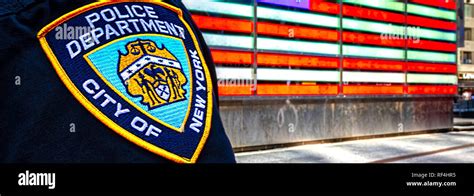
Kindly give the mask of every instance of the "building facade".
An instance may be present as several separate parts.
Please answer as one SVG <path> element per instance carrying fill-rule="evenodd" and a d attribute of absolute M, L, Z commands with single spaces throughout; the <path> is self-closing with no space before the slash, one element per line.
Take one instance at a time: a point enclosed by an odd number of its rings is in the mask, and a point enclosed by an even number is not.
<path fill-rule="evenodd" d="M 464 27 L 464 47 L 458 48 L 458 67 L 459 89 L 459 94 L 466 100 L 472 100 L 472 94 L 474 91 L 474 61 L 473 57 L 474 51 L 474 41 L 473 37 L 474 21 L 474 3 L 468 2 L 465 0 L 464 11 L 465 16 Z"/>

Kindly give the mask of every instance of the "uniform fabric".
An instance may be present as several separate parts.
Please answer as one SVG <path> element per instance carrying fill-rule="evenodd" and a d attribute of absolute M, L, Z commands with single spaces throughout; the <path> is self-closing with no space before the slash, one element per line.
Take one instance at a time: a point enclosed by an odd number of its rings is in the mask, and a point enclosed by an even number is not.
<path fill-rule="evenodd" d="M 108 163 L 112 162 L 125 163 L 165 163 L 170 161 L 140 147 L 122 137 L 103 124 L 84 108 L 67 89 L 54 70 L 42 49 L 36 35 L 40 29 L 59 17 L 69 12 L 95 1 L 78 1 L 56 0 L 45 1 L 20 0 L 16 1 L 1 1 L 0 6 L 0 89 L 2 89 L 0 105 L 2 109 L 0 115 L 0 161 L 10 163 Z M 183 10 L 185 19 L 191 26 L 197 37 L 210 71 L 214 87 L 214 103 L 210 135 L 197 161 L 199 163 L 235 163 L 235 158 L 230 143 L 224 131 L 218 110 L 217 85 L 215 70 L 209 50 L 202 37 L 182 3 L 178 1 L 171 0 L 165 1 Z"/>

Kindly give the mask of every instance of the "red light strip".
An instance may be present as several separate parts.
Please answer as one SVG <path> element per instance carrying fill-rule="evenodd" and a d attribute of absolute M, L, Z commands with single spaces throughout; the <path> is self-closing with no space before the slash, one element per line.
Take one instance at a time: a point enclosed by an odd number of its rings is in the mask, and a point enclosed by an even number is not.
<path fill-rule="evenodd" d="M 431 6 L 447 8 L 448 9 L 455 10 L 456 8 L 456 1 L 454 0 L 410 0 L 410 2 L 414 3 L 427 5 Z"/>
<path fill-rule="evenodd" d="M 405 23 L 405 15 L 401 14 L 385 11 L 375 9 L 359 7 L 348 5 L 343 5 L 343 15 L 346 16 L 368 19 L 387 22 L 392 22 L 401 24 Z M 417 16 L 407 15 L 407 22 L 408 24 L 422 27 L 426 27 L 447 30 L 455 31 L 457 30 L 455 22 L 449 22 L 441 20 L 434 19 Z"/>
<path fill-rule="evenodd" d="M 339 68 L 339 59 L 337 58 L 325 57 L 309 56 L 297 55 L 279 54 L 261 53 L 257 53 L 257 63 L 259 67 L 272 66 L 286 66 L 310 68 Z"/>
<path fill-rule="evenodd" d="M 253 25 L 252 21 L 239 19 L 232 19 L 228 18 L 214 17 L 198 15 L 192 15 L 193 20 L 194 20 L 198 27 L 202 30 L 220 30 L 232 32 L 251 33 L 253 32 Z"/>
<path fill-rule="evenodd" d="M 400 61 L 382 60 L 362 59 L 348 58 L 344 58 L 343 61 L 343 68 L 346 69 L 367 70 L 372 70 L 391 71 L 403 71 L 405 62 Z"/>
<path fill-rule="evenodd" d="M 290 38 L 292 35 L 294 39 L 295 38 L 300 38 L 316 40 L 337 41 L 339 40 L 339 32 L 336 30 L 330 30 L 317 28 L 303 27 L 291 25 L 278 24 L 265 22 L 257 22 L 257 33 L 261 35 L 266 35 L 282 37 Z"/>
<path fill-rule="evenodd" d="M 389 71 L 403 71 L 404 69 L 405 62 L 398 61 L 384 60 L 363 59 L 347 58 L 343 58 L 343 69 L 360 70 L 366 70 Z M 457 68 L 455 65 L 445 64 L 427 63 L 411 62 L 407 62 L 407 70 L 413 72 L 436 73 L 457 73 Z"/>
<path fill-rule="evenodd" d="M 439 20 L 428 18 L 416 16 L 408 15 L 407 18 L 407 22 L 410 26 L 411 25 L 426 27 L 439 29 L 455 31 L 457 30 L 456 22 L 450 22 Z"/>
<path fill-rule="evenodd" d="M 213 59 L 214 63 L 227 64 L 253 64 L 254 60 L 252 52 L 244 52 L 232 51 L 218 50 L 212 49 L 211 52 Z"/>
<path fill-rule="evenodd" d="M 395 13 L 374 9 L 346 5 L 347 4 L 343 5 L 343 15 L 346 16 L 350 16 L 360 18 L 369 19 L 388 22 L 403 23 L 405 22 L 405 16 L 402 14 Z"/>
<path fill-rule="evenodd" d="M 244 96 L 253 95 L 252 86 L 225 86 L 219 85 L 218 88 L 218 94 L 221 96 Z"/>
<path fill-rule="evenodd" d="M 316 12 L 326 13 L 333 14 L 339 14 L 339 4 L 335 3 L 325 2 L 321 0 L 311 0 L 310 3 L 310 10 Z"/>
<path fill-rule="evenodd" d="M 436 51 L 455 52 L 457 51 L 457 47 L 456 44 L 442 42 L 425 40 L 419 40 L 419 42 L 418 42 L 415 40 L 409 40 L 407 44 L 408 44 L 408 48 L 419 49 L 432 50 Z"/>
<path fill-rule="evenodd" d="M 435 86 L 421 85 L 417 85 L 415 86 L 408 86 L 408 94 L 448 94 L 450 95 L 457 94 L 457 86 Z"/>
<path fill-rule="evenodd" d="M 408 62 L 407 65 L 407 69 L 408 71 L 417 72 L 439 73 L 457 73 L 457 67 L 456 65 L 442 64 L 426 63 L 412 62 Z"/>
<path fill-rule="evenodd" d="M 344 85 L 343 88 L 343 94 L 350 95 L 362 95 L 387 94 L 403 94 L 404 92 L 404 86 L 402 85 L 388 86 L 366 85 Z"/>
<path fill-rule="evenodd" d="M 378 45 L 383 46 L 400 47 L 404 47 L 405 45 L 405 41 L 401 39 L 400 40 L 392 39 L 382 39 L 382 36 L 379 34 L 369 34 L 365 33 L 349 32 L 343 32 L 343 42 L 345 43 L 366 44 Z"/>
<path fill-rule="evenodd" d="M 264 96 L 271 96 L 278 95 L 282 96 L 289 95 L 298 95 L 302 96 L 307 95 L 334 95 L 338 94 L 339 85 L 318 85 L 314 84 L 306 85 L 297 85 L 275 84 L 259 84 L 257 87 L 257 95 Z"/>
<path fill-rule="evenodd" d="M 383 46 L 397 47 L 401 48 L 405 47 L 405 39 L 383 39 L 381 35 L 376 34 L 372 34 L 352 32 L 343 32 L 343 39 L 344 43 L 367 44 Z M 408 48 L 421 49 L 428 50 L 441 51 L 454 52 L 458 50 L 456 44 L 441 42 L 437 41 L 423 40 L 422 39 L 418 40 L 409 39 L 407 45 L 408 43 Z"/>

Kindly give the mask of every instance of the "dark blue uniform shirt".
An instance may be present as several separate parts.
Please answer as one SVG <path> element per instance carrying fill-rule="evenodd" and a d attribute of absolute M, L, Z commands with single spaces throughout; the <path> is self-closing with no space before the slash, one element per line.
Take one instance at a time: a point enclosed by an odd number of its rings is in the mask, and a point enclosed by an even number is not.
<path fill-rule="evenodd" d="M 47 57 L 42 49 L 36 36 L 39 30 L 54 20 L 71 11 L 94 1 L 51 0 L 47 1 L 19 0 L 3 1 L 0 5 L 0 87 L 1 93 L 0 104 L 1 108 L 0 119 L 0 161 L 6 163 L 82 163 L 113 162 L 126 163 L 130 162 L 139 163 L 153 163 L 170 162 L 169 160 L 148 151 L 127 140 L 111 130 L 83 107 L 67 89 L 56 73 Z M 225 133 L 219 114 L 215 70 L 209 50 L 196 26 L 192 21 L 190 15 L 180 1 L 170 0 L 166 2 L 183 10 L 185 19 L 190 25 L 196 35 L 211 74 L 214 88 L 214 103 L 210 134 L 198 159 L 197 163 L 215 162 L 234 163 L 235 159 L 230 143 Z"/>

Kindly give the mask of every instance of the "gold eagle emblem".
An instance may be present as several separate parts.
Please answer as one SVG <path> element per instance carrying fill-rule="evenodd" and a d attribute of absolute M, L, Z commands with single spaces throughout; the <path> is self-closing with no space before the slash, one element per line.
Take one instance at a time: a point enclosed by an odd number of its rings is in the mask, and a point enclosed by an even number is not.
<path fill-rule="evenodd" d="M 119 50 L 118 74 L 127 90 L 127 93 L 134 97 L 142 97 L 141 103 L 148 106 L 149 110 L 163 105 L 179 101 L 186 99 L 186 92 L 182 87 L 188 82 L 182 70 L 182 66 L 175 56 L 168 51 L 163 44 L 158 48 L 155 42 L 148 40 L 143 40 L 139 39 L 126 44 L 127 54 L 122 54 Z"/>

